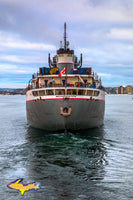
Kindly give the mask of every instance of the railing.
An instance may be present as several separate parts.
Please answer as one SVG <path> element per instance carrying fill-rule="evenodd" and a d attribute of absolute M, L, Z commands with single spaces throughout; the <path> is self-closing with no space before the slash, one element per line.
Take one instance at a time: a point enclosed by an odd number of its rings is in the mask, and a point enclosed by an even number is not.
<path fill-rule="evenodd" d="M 100 86 L 96 86 L 95 82 L 94 84 L 86 83 L 87 84 L 80 82 L 78 82 L 74 84 L 70 83 L 66 84 L 66 85 L 54 83 L 51 82 L 46 85 L 39 84 L 41 85 L 39 86 L 37 86 L 34 88 L 34 86 L 30 84 L 28 85 L 27 90 L 33 89 L 46 88 L 59 87 L 70 87 L 85 88 L 97 88 Z"/>
<path fill-rule="evenodd" d="M 54 95 L 58 96 L 71 95 L 75 96 L 79 95 L 84 96 L 97 96 L 99 95 L 99 91 L 95 89 L 94 91 L 94 89 L 90 89 L 76 88 L 67 88 L 63 89 L 62 87 L 62 89 L 58 88 L 59 89 L 47 89 L 33 90 L 32 92 L 33 96 L 41 96 Z"/>

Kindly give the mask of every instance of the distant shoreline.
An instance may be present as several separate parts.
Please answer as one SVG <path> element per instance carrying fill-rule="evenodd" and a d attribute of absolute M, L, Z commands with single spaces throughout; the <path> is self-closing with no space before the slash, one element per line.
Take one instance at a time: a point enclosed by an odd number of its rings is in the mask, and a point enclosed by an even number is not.
<path fill-rule="evenodd" d="M 0 95 L 25 95 L 26 93 L 26 89 L 12 89 L 8 88 L 4 89 L 5 88 L 0 88 Z"/>
<path fill-rule="evenodd" d="M 26 88 L 16 88 L 18 89 L 10 88 L 0 88 L 0 95 L 26 95 Z M 113 94 L 120 95 L 118 94 L 117 93 L 117 87 L 104 87 L 106 94 L 107 95 Z M 128 93 L 124 93 L 122 94 L 127 94 L 130 95 Z"/>

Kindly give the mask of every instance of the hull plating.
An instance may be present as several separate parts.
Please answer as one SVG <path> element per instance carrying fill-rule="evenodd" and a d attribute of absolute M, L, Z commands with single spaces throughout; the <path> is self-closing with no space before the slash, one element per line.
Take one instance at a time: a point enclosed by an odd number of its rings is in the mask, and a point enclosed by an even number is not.
<path fill-rule="evenodd" d="M 97 127 L 103 124 L 104 118 L 105 103 L 104 100 L 72 100 L 74 99 L 70 100 L 58 100 L 45 100 L 41 99 L 41 100 L 34 101 L 36 100 L 26 102 L 27 120 L 29 125 L 36 128 L 47 130 L 63 130 L 61 129 L 79 130 L 86 129 L 90 128 Z M 60 108 L 63 107 L 71 107 L 72 111 L 70 116 L 65 117 L 60 114 Z"/>

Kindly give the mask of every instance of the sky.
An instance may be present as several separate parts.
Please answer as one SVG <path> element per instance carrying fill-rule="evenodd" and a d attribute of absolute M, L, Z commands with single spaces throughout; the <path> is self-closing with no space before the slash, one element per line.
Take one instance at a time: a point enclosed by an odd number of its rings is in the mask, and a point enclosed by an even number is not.
<path fill-rule="evenodd" d="M 56 51 L 60 46 L 60 41 L 63 40 L 64 26 L 65 21 L 67 25 L 67 39 L 70 43 L 70 49 L 74 49 L 76 56 L 80 57 L 81 52 L 83 55 L 83 67 L 92 67 L 93 71 L 98 73 L 99 77 L 101 77 L 103 85 L 106 87 L 115 87 L 120 86 L 133 85 L 133 0 L 0 0 L 0 88 L 25 88 L 33 73 L 38 71 L 39 67 L 48 66 L 48 52 L 52 56 L 56 55 Z"/>

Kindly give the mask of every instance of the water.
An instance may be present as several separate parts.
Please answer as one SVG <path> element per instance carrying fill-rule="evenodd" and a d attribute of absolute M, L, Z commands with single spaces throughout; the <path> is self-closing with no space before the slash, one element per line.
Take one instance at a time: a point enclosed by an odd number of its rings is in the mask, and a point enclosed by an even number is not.
<path fill-rule="evenodd" d="M 26 122 L 25 103 L 25 96 L 0 96 L 0 187 L 0 200 L 35 200 L 86 200 L 124 200 L 133 199 L 133 115 L 133 100 L 131 95 L 125 96 L 115 96 L 111 95 L 106 97 L 106 109 L 104 126 L 86 131 L 66 134 L 57 132 L 49 134 L 50 133 L 30 128 L 29 128 Z M 42 189 L 35 191 L 27 191 L 22 197 L 19 191 L 8 188 L 6 184 L 14 181 L 19 178 L 23 178 L 25 183 L 34 182 L 34 181 L 39 183 Z"/>

